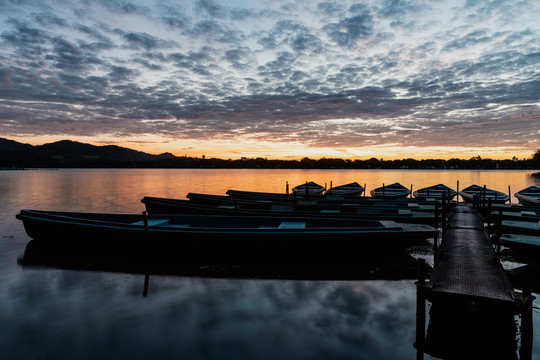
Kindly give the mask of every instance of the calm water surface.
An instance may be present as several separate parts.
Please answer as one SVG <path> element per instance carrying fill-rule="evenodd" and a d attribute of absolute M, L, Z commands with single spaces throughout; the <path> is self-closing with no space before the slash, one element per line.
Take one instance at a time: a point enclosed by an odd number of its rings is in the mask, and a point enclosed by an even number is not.
<path fill-rule="evenodd" d="M 460 189 L 475 183 L 508 193 L 509 185 L 512 193 L 532 184 L 540 185 L 540 179 L 522 171 L 413 171 L 373 170 L 177 170 L 72 169 L 56 170 L 0 171 L 0 198 L 3 208 L 0 224 L 0 352 L 5 359 L 148 359 L 414 359 L 416 290 L 413 279 L 336 281 L 229 279 L 174 276 L 151 276 L 147 296 L 143 298 L 144 275 L 95 271 L 67 270 L 52 267 L 22 266 L 18 262 L 30 240 L 15 215 L 23 208 L 75 211 L 140 213 L 144 208 L 140 200 L 144 195 L 183 198 L 189 192 L 224 194 L 229 189 L 277 192 L 285 192 L 287 181 L 291 187 L 309 181 L 335 186 L 354 181 L 365 184 L 368 191 L 385 183 L 399 182 L 414 189 L 441 183 L 456 188 L 458 180 Z M 534 334 L 533 358 L 540 359 L 540 338 Z M 540 325 L 540 313 L 534 309 L 535 329 Z"/>

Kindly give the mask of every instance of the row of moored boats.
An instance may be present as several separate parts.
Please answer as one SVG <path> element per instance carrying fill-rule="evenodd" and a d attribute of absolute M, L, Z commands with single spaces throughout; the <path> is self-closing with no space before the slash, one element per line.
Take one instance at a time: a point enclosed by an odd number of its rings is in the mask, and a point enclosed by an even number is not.
<path fill-rule="evenodd" d="M 162 254 L 182 254 L 189 257 L 241 258 L 268 257 L 278 260 L 285 257 L 299 259 L 317 255 L 336 260 L 363 251 L 401 251 L 426 239 L 438 236 L 437 221 L 440 200 L 451 202 L 458 192 L 444 185 L 441 184 L 413 191 L 398 183 L 382 186 L 371 191 L 371 196 L 365 196 L 365 186 L 353 183 L 327 189 L 311 181 L 293 188 L 291 194 L 285 194 L 229 190 L 226 195 L 189 193 L 185 199 L 172 199 L 146 196 L 141 200 L 146 209 L 139 214 L 115 214 L 22 210 L 16 217 L 23 222 L 27 234 L 32 238 L 45 243 L 82 243 L 109 248 L 116 246 L 123 248 L 140 247 L 144 249 L 157 247 Z M 508 194 L 473 185 L 458 193 L 466 201 L 481 200 L 502 204 L 508 201 Z M 540 187 L 531 187 L 519 192 L 514 195 L 520 194 L 530 203 L 540 204 Z M 508 205 L 508 209 L 517 207 Z"/>

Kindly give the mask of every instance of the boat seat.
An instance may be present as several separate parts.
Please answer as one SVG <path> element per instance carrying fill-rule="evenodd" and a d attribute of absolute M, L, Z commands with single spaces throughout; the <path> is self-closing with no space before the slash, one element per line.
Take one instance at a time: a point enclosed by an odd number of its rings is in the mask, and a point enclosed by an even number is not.
<path fill-rule="evenodd" d="M 284 221 L 277 227 L 280 229 L 295 229 L 304 228 L 306 227 L 306 223 L 304 222 L 288 222 Z"/>
<path fill-rule="evenodd" d="M 341 210 L 334 210 L 329 209 L 325 210 L 320 210 L 320 213 L 331 214 L 337 214 L 341 213 Z"/>
<path fill-rule="evenodd" d="M 299 205 L 316 205 L 317 203 L 316 201 L 312 200 L 298 200 L 297 203 Z"/>
<path fill-rule="evenodd" d="M 187 228 L 191 226 L 190 224 L 170 224 L 172 225 L 168 225 L 168 227 L 177 228 Z"/>
<path fill-rule="evenodd" d="M 259 226 L 259 229 L 275 229 L 278 227 L 272 226 Z"/>
<path fill-rule="evenodd" d="M 521 215 L 531 215 L 535 216 L 537 215 L 535 211 L 521 211 L 521 213 L 520 211 Z"/>
<path fill-rule="evenodd" d="M 407 209 L 399 209 L 398 212 L 398 214 L 409 215 L 413 214 L 412 213 L 412 211 Z"/>
<path fill-rule="evenodd" d="M 167 225 L 170 221 L 169 219 L 148 219 L 148 225 L 151 226 L 163 225 Z M 139 220 L 141 221 L 133 222 L 132 225 L 144 225 L 144 220 Z"/>

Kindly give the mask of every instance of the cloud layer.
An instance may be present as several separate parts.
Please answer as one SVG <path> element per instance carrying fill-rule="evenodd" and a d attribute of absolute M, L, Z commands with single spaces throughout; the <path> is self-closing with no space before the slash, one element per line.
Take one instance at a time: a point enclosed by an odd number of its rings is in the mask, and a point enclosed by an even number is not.
<path fill-rule="evenodd" d="M 170 139 L 212 141 L 297 143 L 320 148 L 357 148 L 381 146 L 503 147 L 534 150 L 540 146 L 540 26 L 537 20 L 540 8 L 536 2 L 464 1 L 365 1 L 361 2 L 259 1 L 240 2 L 194 1 L 78 1 L 61 2 L 0 1 L 0 132 L 6 136 L 102 136 L 137 137 L 152 133 Z"/>

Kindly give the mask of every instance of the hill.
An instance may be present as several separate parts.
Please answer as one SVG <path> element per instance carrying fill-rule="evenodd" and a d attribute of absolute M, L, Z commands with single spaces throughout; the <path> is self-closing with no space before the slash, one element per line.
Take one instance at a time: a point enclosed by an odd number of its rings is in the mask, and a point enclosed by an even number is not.
<path fill-rule="evenodd" d="M 154 155 L 114 145 L 99 146 L 67 140 L 35 146 L 21 143 L 11 140 L 0 138 L 0 168 L 43 167 L 133 167 L 134 163 L 147 162 L 170 159 L 174 159 L 176 157 L 169 153 L 165 153 L 158 155 Z"/>

